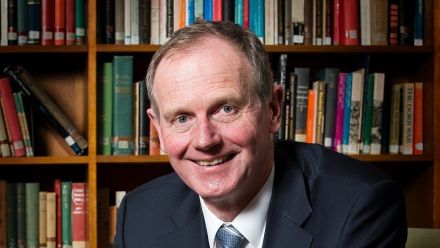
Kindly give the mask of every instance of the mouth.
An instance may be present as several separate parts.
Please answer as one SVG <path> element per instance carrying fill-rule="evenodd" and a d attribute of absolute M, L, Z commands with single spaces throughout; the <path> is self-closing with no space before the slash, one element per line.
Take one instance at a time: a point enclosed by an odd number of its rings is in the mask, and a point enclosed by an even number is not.
<path fill-rule="evenodd" d="M 234 154 L 229 154 L 222 157 L 210 160 L 193 160 L 193 162 L 200 166 L 207 167 L 216 166 L 224 163 L 230 160 L 234 157 Z"/>

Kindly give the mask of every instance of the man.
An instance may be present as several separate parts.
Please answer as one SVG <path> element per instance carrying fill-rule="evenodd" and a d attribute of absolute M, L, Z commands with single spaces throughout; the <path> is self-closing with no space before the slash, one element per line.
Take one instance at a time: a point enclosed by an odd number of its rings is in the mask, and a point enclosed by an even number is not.
<path fill-rule="evenodd" d="M 263 46 L 255 35 L 232 23 L 210 23 L 202 21 L 178 31 L 173 36 L 154 56 L 148 69 L 146 80 L 152 107 L 147 112 L 152 122 L 157 127 L 162 148 L 168 155 L 175 173 L 152 181 L 127 194 L 120 206 L 115 243 L 117 248 L 158 247 L 251 247 L 255 248 L 314 247 L 403 247 L 406 239 L 406 224 L 404 196 L 399 187 L 391 180 L 369 165 L 328 150 L 320 146 L 290 142 L 279 142 L 274 145 L 272 138 L 280 127 L 282 88 L 273 84 L 268 58 Z M 228 246 L 227 242 L 235 239 L 242 244 L 235 246 Z"/>

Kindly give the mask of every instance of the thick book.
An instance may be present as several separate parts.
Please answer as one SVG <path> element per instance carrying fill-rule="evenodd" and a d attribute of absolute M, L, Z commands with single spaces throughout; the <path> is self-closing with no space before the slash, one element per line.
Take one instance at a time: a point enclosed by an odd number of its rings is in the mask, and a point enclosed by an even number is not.
<path fill-rule="evenodd" d="M 26 248 L 39 248 L 39 194 L 40 184 L 35 182 L 29 182 L 25 184 L 25 194 L 26 200 L 25 198 L 26 224 Z"/>
<path fill-rule="evenodd" d="M 80 155 L 85 154 L 88 146 L 87 141 L 73 125 L 67 117 L 51 99 L 41 86 L 37 83 L 23 67 L 19 66 L 9 66 L 4 69 L 4 73 L 8 75 L 20 86 L 24 93 L 30 100 L 33 106 L 37 108 L 38 110 L 64 139 L 74 152 L 75 154 Z"/>
<path fill-rule="evenodd" d="M 74 45 L 75 43 L 75 0 L 66 0 L 65 3 L 65 9 L 66 7 L 65 14 L 66 20 L 65 27 L 65 44 L 68 45 Z"/>
<path fill-rule="evenodd" d="M 370 154 L 375 155 L 381 154 L 382 147 L 383 131 L 382 129 L 383 125 L 383 110 L 384 102 L 385 80 L 385 73 L 373 73 L 374 81 L 373 103 L 372 108 L 372 115 L 371 138 L 371 149 Z"/>
<path fill-rule="evenodd" d="M 296 103 L 295 116 L 295 141 L 300 142 L 306 142 L 306 133 L 307 113 L 308 97 L 308 93 L 310 78 L 310 68 L 302 68 L 298 67 L 294 68 L 294 72 L 297 76 L 297 84 L 295 98 Z"/>
<path fill-rule="evenodd" d="M 55 1 L 53 0 L 41 0 L 41 45 L 53 45 L 54 43 L 54 13 Z"/>
<path fill-rule="evenodd" d="M 17 219 L 18 221 L 17 214 L 17 210 L 18 212 L 17 205 L 17 183 L 7 183 L 7 225 L 7 247 L 10 248 L 17 248 L 18 246 Z"/>
<path fill-rule="evenodd" d="M 28 19 L 28 44 L 36 44 L 36 45 L 40 44 L 40 40 L 41 18 L 41 0 L 27 0 L 27 7 L 28 13 L 27 11 Z"/>
<path fill-rule="evenodd" d="M 388 18 L 388 0 L 361 0 L 360 5 L 361 45 L 387 45 Z"/>
<path fill-rule="evenodd" d="M 423 154 L 423 146 L 424 148 L 423 141 L 423 98 L 424 100 L 423 93 L 423 83 L 421 82 L 418 82 L 414 83 L 414 140 L 413 153 L 416 154 Z"/>
<path fill-rule="evenodd" d="M 407 155 L 413 155 L 413 139 L 414 131 L 413 133 L 414 123 L 414 83 L 408 82 L 403 84 L 402 107 L 402 137 L 400 146 L 400 150 L 402 154 Z"/>
<path fill-rule="evenodd" d="M 54 17 L 54 44 L 57 45 L 65 45 L 65 41 L 66 23 L 65 19 L 66 17 L 66 0 L 53 0 L 55 1 L 54 8 L 55 12 Z"/>
<path fill-rule="evenodd" d="M 87 248 L 86 230 L 87 232 L 86 225 L 86 183 L 82 182 L 73 182 L 72 185 L 71 209 L 72 227 L 72 248 Z"/>
<path fill-rule="evenodd" d="M 7 246 L 7 223 L 8 225 L 7 218 L 7 206 L 8 208 L 7 199 L 7 182 L 4 180 L 0 180 L 0 247 L 2 247 L 6 248 Z"/>
<path fill-rule="evenodd" d="M 98 78 L 97 82 L 99 91 L 98 92 L 98 119 L 97 117 L 98 125 L 98 154 L 105 155 L 111 155 L 111 149 L 112 127 L 112 103 L 113 81 L 113 66 L 112 62 L 106 62 L 101 64 L 98 73 Z"/>
<path fill-rule="evenodd" d="M 19 120 L 12 91 L 11 83 L 9 78 L 0 78 L 0 92 L 1 104 L 3 109 L 4 117 L 9 136 L 9 142 L 14 155 L 20 157 L 26 154 L 23 140 L 23 136 L 20 127 Z"/>
<path fill-rule="evenodd" d="M 360 30 L 359 19 L 359 4 L 358 0 L 343 0 L 342 3 L 343 15 L 342 27 L 340 31 L 342 35 L 341 45 L 359 45 Z"/>
<path fill-rule="evenodd" d="M 132 111 L 133 89 L 133 56 L 114 56 L 113 63 L 113 97 L 112 130 L 112 155 L 132 155 L 133 147 Z"/>

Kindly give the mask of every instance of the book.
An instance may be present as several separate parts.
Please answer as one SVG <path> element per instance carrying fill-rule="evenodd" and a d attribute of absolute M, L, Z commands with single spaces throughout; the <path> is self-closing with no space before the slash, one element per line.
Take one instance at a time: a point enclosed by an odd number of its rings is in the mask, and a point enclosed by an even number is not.
<path fill-rule="evenodd" d="M 140 129 L 139 134 L 139 153 L 140 155 L 144 155 L 148 154 L 149 148 L 149 124 L 150 126 L 149 118 L 146 113 L 147 110 L 149 106 L 148 96 L 146 84 L 144 80 L 142 80 L 140 84 L 139 90 L 140 100 L 139 106 L 140 111 L 139 126 Z"/>
<path fill-rule="evenodd" d="M 293 44 L 303 44 L 304 42 L 304 0 L 292 0 L 291 8 L 292 22 L 292 39 Z"/>
<path fill-rule="evenodd" d="M 364 69 L 360 69 L 352 73 L 352 87 L 350 111 L 349 133 L 348 154 L 359 154 L 360 150 L 362 119 L 362 113 L 361 115 L 363 102 L 362 95 L 363 97 L 364 79 Z"/>
<path fill-rule="evenodd" d="M 7 44 L 10 45 L 17 45 L 18 43 L 17 22 L 17 0 L 8 0 L 7 3 Z"/>
<path fill-rule="evenodd" d="M 124 44 L 125 40 L 125 28 L 124 24 L 125 14 L 125 9 L 124 0 L 115 0 L 114 3 L 115 3 L 114 8 L 115 13 L 114 16 L 114 43 L 117 44 Z"/>
<path fill-rule="evenodd" d="M 160 44 L 160 36 L 159 10 L 159 0 L 151 0 L 150 10 L 151 15 L 150 22 L 150 44 Z"/>
<path fill-rule="evenodd" d="M 335 135 L 336 114 L 337 90 L 337 85 L 339 69 L 335 68 L 325 68 L 320 72 L 319 79 L 325 81 L 325 107 L 324 130 L 324 136 L 323 145 L 328 148 L 331 148 L 333 144 L 333 139 Z"/>
<path fill-rule="evenodd" d="M 423 99 L 424 99 L 423 94 L 423 83 L 421 82 L 415 82 L 414 85 L 414 136 L 414 140 L 413 153 L 416 154 L 423 154 L 423 148 L 424 144 L 423 139 Z"/>
<path fill-rule="evenodd" d="M 115 38 L 116 33 L 115 32 L 115 20 L 117 15 L 115 11 L 115 0 L 105 0 L 103 4 L 104 4 L 104 8 L 105 10 L 103 20 L 104 18 L 104 35 L 105 33 L 104 42 L 106 44 L 114 44 L 116 43 Z M 102 1 L 98 1 L 97 4 L 102 3 Z M 100 13 L 99 11 L 96 13 Z"/>
<path fill-rule="evenodd" d="M 302 68 L 298 67 L 294 68 L 294 72 L 297 76 L 297 84 L 295 98 L 296 103 L 295 116 L 295 141 L 300 142 L 306 142 L 306 129 L 307 117 L 308 93 L 310 77 L 310 68 Z"/>
<path fill-rule="evenodd" d="M 315 132 L 314 134 L 315 138 L 313 142 L 322 145 L 324 145 L 323 140 L 324 136 L 324 125 L 325 97 L 325 81 L 319 80 L 315 81 L 313 86 L 316 93 L 315 98 L 316 96 L 315 104 L 316 102 L 316 114 L 315 112 L 316 118 Z"/>
<path fill-rule="evenodd" d="M 133 56 L 114 56 L 113 63 L 113 97 L 112 130 L 112 155 L 128 155 L 132 154 L 133 148 L 132 110 L 133 90 Z"/>
<path fill-rule="evenodd" d="M 131 8 L 132 0 L 124 0 L 124 44 L 126 45 L 130 45 L 131 43 L 131 17 L 132 13 Z"/>
<path fill-rule="evenodd" d="M 27 0 L 17 0 L 17 21 L 18 41 L 18 45 L 24 45 L 28 44 L 28 25 L 27 4 Z"/>
<path fill-rule="evenodd" d="M 28 124 L 25 113 L 23 101 L 22 96 L 23 92 L 16 92 L 18 93 L 13 93 L 15 103 L 16 103 L 18 117 L 19 119 L 20 128 L 22 133 L 24 145 L 25 146 L 26 156 L 29 157 L 33 156 L 33 150 L 29 131 Z"/>
<path fill-rule="evenodd" d="M 72 213 L 71 209 L 72 189 L 72 182 L 68 181 L 62 181 L 61 184 L 61 211 L 62 219 L 61 217 L 62 233 L 62 248 L 71 248 L 72 246 Z"/>
<path fill-rule="evenodd" d="M 39 227 L 38 231 L 39 235 L 39 246 L 40 248 L 45 247 L 47 247 L 47 192 L 45 191 L 40 191 L 39 194 Z"/>
<path fill-rule="evenodd" d="M 140 0 L 139 19 L 139 43 L 142 44 L 149 44 L 150 42 L 150 27 L 151 19 L 150 21 L 151 16 L 150 7 L 150 0 Z M 174 2 L 179 2 L 177 1 L 176 1 Z"/>
<path fill-rule="evenodd" d="M 12 248 L 17 248 L 18 246 L 18 218 L 17 213 L 18 209 L 17 206 L 18 200 L 17 183 L 7 183 L 7 202 L 6 200 L 7 206 L 7 247 Z"/>
<path fill-rule="evenodd" d="M 388 0 L 360 0 L 360 7 L 361 40 L 361 45 L 387 45 L 388 25 Z"/>
<path fill-rule="evenodd" d="M 98 73 L 98 78 L 97 82 L 99 91 L 98 92 L 98 119 L 97 117 L 98 125 L 98 154 L 105 155 L 111 155 L 111 149 L 112 127 L 112 105 L 113 83 L 113 66 L 112 62 L 106 62 L 101 64 Z"/>
<path fill-rule="evenodd" d="M 424 42 L 424 0 L 415 0 L 414 13 L 414 29 L 413 27 L 414 33 L 414 43 L 413 41 L 414 46 L 423 46 Z"/>
<path fill-rule="evenodd" d="M 32 106 L 37 108 L 40 113 L 44 116 L 49 123 L 64 139 L 74 152 L 75 154 L 80 155 L 85 154 L 88 146 L 87 140 L 82 136 L 67 117 L 51 99 L 47 93 L 44 90 L 31 76 L 22 66 L 9 66 L 4 69 L 4 73 L 11 77 L 21 88 L 26 96 L 30 99 Z"/>
<path fill-rule="evenodd" d="M 41 18 L 41 0 L 27 0 L 27 4 L 28 28 L 28 44 L 40 44 L 40 40 Z"/>
<path fill-rule="evenodd" d="M 15 103 L 13 96 L 12 87 L 9 78 L 0 78 L 0 98 L 5 121 L 9 136 L 9 142 L 14 155 L 18 157 L 25 156 L 25 149 L 23 140 L 23 136 L 20 127 L 19 120 Z"/>
<path fill-rule="evenodd" d="M 340 31 L 342 35 L 341 45 L 359 45 L 359 35 L 360 31 L 359 26 L 359 2 L 356 0 L 344 0 L 342 2 L 343 16 L 341 25 L 342 27 Z"/>
<path fill-rule="evenodd" d="M 55 242 L 56 248 L 63 248 L 62 239 L 62 211 L 62 194 L 61 183 L 62 185 L 61 179 L 55 179 L 54 182 L 55 203 L 56 204 L 55 208 L 56 212 L 56 217 L 55 222 L 56 226 L 55 231 Z"/>
<path fill-rule="evenodd" d="M 342 153 L 344 154 L 348 154 L 349 136 L 350 124 L 351 114 L 351 110 L 352 80 L 352 73 L 346 73 L 345 80 L 345 89 L 344 110 L 344 118 L 342 132 Z"/>
<path fill-rule="evenodd" d="M 363 101 L 364 101 L 363 107 L 364 109 L 362 125 L 361 146 L 361 154 L 370 154 L 371 150 L 372 137 L 372 133 L 373 101 L 374 88 L 375 82 L 373 74 L 369 74 L 365 83 L 364 97 Z"/>
<path fill-rule="evenodd" d="M 29 182 L 25 184 L 25 200 L 26 222 L 26 248 L 39 248 L 39 194 L 40 184 L 35 182 Z"/>
<path fill-rule="evenodd" d="M 86 183 L 82 182 L 73 182 L 72 185 L 71 209 L 72 227 L 72 248 L 83 248 L 87 247 L 86 230 L 87 232 L 86 225 Z"/>
<path fill-rule="evenodd" d="M 286 83 L 286 100 L 285 98 L 286 105 L 286 109 L 285 113 L 286 117 L 286 125 L 287 123 L 286 130 L 287 136 L 285 137 L 289 140 L 294 140 L 295 136 L 295 96 L 297 81 L 297 76 L 292 71 L 290 74 L 289 72 L 289 77 Z"/>
<path fill-rule="evenodd" d="M 344 119 L 344 113 L 345 113 L 344 109 L 345 105 L 346 83 L 346 73 L 342 72 L 341 71 L 338 75 L 337 90 L 337 101 L 336 105 L 335 126 L 334 137 L 332 146 L 333 150 L 342 153 L 342 141 L 343 137 Z"/>
<path fill-rule="evenodd" d="M 103 247 L 105 248 L 110 247 L 109 238 L 109 219 L 110 197 L 109 188 L 98 188 L 97 191 L 97 227 L 99 231 L 97 235 L 98 242 L 99 246 L 97 247 Z"/>
<path fill-rule="evenodd" d="M 85 1 L 83 0 L 75 0 L 75 44 L 77 45 L 81 45 L 85 44 L 85 35 L 86 31 L 85 24 Z"/>
<path fill-rule="evenodd" d="M 308 98 L 307 111 L 306 138 L 306 142 L 309 143 L 315 143 L 315 127 L 316 123 L 315 106 L 315 99 L 316 95 L 315 90 L 308 90 Z"/>
<path fill-rule="evenodd" d="M 158 133 L 155 126 L 152 122 L 150 122 L 149 129 L 149 155 L 152 156 L 156 155 L 160 155 L 160 143 Z"/>
<path fill-rule="evenodd" d="M 388 5 L 388 44 L 391 45 L 398 45 L 399 43 L 399 14 L 400 10 L 399 7 L 399 0 L 389 0 Z"/>
<path fill-rule="evenodd" d="M 26 246 L 26 194 L 25 183 L 17 183 L 17 240 L 18 248 L 25 248 Z"/>
<path fill-rule="evenodd" d="M 54 7 L 55 1 L 53 0 L 41 0 L 41 45 L 45 46 L 46 45 L 53 45 L 54 43 Z"/>
<path fill-rule="evenodd" d="M 46 219 L 46 247 L 49 248 L 56 248 L 56 227 L 57 223 L 56 198 L 56 193 L 54 192 L 47 192 L 46 201 L 46 210 L 47 214 Z"/>
<path fill-rule="evenodd" d="M 139 6 L 140 8 L 139 3 L 140 0 L 131 0 L 131 21 L 130 19 L 131 37 L 130 44 L 137 45 L 139 45 L 139 38 L 140 40 L 139 33 Z"/>
<path fill-rule="evenodd" d="M 8 13 L 8 8 L 7 1 L 5 0 L 1 0 L 0 3 L 0 46 L 7 46 L 8 44 Z"/>
<path fill-rule="evenodd" d="M 414 25 L 414 1 L 412 0 L 399 0 L 399 11 L 398 15 L 399 25 L 398 32 L 399 30 L 399 45 L 413 45 L 414 37 L 413 29 Z"/>
<path fill-rule="evenodd" d="M 76 13 L 75 6 L 75 0 L 65 0 L 65 27 L 65 44 L 68 45 L 74 45 L 75 43 L 75 11 Z"/>
<path fill-rule="evenodd" d="M 7 157 L 11 156 L 10 148 L 9 144 L 8 135 L 6 127 L 5 120 L 3 112 L 2 107 L 0 107 L 0 153 L 2 157 Z"/>
<path fill-rule="evenodd" d="M 385 73 L 373 73 L 374 81 L 374 91 L 373 96 L 372 115 L 371 138 L 371 149 L 370 154 L 377 155 L 381 154 L 382 146 L 381 148 L 382 142 L 383 132 L 382 128 L 383 124 L 383 115 L 384 97 L 385 77 Z"/>
<path fill-rule="evenodd" d="M 402 84 L 394 84 L 392 87 L 391 97 L 390 110 L 390 119 L 389 126 L 390 124 L 389 133 L 389 154 L 398 154 L 399 150 L 400 138 L 400 133 L 401 111 L 401 106 Z"/>
<path fill-rule="evenodd" d="M 7 210 L 8 206 L 8 201 L 7 203 L 8 197 L 7 195 L 8 191 L 7 184 L 6 180 L 1 180 L 0 178 L 0 247 L 2 247 L 6 248 L 7 246 L 8 240 L 7 236 L 8 224 Z"/>
<path fill-rule="evenodd" d="M 413 155 L 413 139 L 414 131 L 413 133 L 414 123 L 414 83 L 407 82 L 403 83 L 402 106 L 402 113 L 401 111 L 402 119 L 402 137 L 400 147 L 400 152 L 405 155 Z"/>

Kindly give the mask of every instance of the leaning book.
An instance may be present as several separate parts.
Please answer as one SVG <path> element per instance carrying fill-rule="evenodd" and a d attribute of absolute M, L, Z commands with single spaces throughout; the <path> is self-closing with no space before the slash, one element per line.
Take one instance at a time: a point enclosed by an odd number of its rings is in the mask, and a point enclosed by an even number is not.
<path fill-rule="evenodd" d="M 36 82 L 24 68 L 20 66 L 9 66 L 4 69 L 4 73 L 12 78 L 20 87 L 24 93 L 30 100 L 31 102 L 45 118 L 54 129 L 63 137 L 66 142 L 77 155 L 85 154 L 88 146 L 87 140 L 82 136 L 67 117 L 51 99 L 41 86 Z"/>

